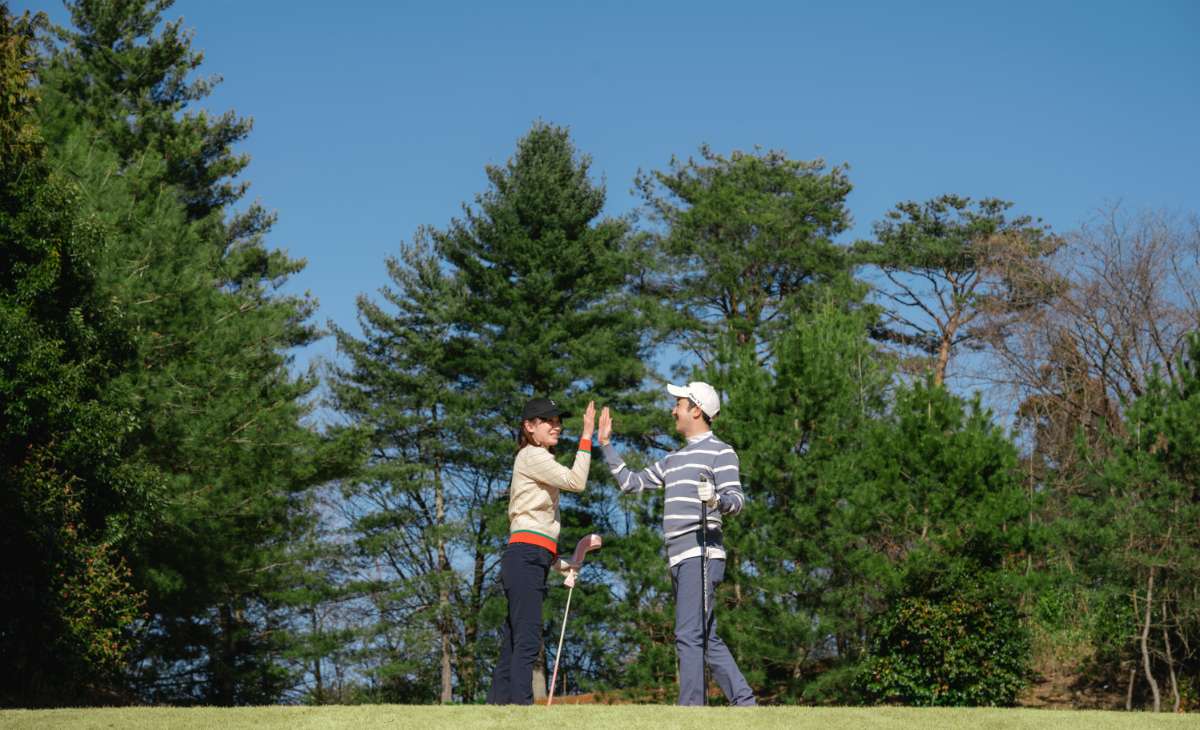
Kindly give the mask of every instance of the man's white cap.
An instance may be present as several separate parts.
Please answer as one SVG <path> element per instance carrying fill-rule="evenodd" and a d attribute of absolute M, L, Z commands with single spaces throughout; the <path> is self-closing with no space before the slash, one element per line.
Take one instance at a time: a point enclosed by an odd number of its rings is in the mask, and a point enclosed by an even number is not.
<path fill-rule="evenodd" d="M 688 398 L 696 404 L 710 419 L 716 416 L 720 410 L 720 398 L 716 390 L 709 384 L 698 381 L 693 381 L 684 386 L 668 384 L 667 390 L 670 395 L 679 398 Z"/>

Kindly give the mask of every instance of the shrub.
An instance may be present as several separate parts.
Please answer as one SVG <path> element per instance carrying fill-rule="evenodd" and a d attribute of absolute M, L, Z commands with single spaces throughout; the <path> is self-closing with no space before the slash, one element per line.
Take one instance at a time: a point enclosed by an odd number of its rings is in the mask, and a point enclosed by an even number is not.
<path fill-rule="evenodd" d="M 874 621 L 871 648 L 860 670 L 858 683 L 868 697 L 880 702 L 925 706 L 1012 705 L 1030 673 L 1030 640 L 1012 596 L 996 581 L 984 581 L 962 590 L 922 595 L 902 596 Z"/>

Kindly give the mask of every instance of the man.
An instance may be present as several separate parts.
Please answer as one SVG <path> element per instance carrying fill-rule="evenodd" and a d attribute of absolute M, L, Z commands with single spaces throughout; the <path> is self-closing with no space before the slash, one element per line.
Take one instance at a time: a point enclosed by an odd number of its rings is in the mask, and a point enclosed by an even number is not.
<path fill-rule="evenodd" d="M 603 455 L 623 493 L 638 493 L 645 489 L 664 489 L 663 527 L 676 605 L 675 630 L 680 679 L 679 705 L 705 705 L 704 656 L 704 625 L 708 626 L 708 663 L 715 679 L 732 705 L 753 706 L 757 702 L 725 643 L 718 637 L 712 612 L 714 587 L 722 580 L 726 563 L 721 528 L 724 516 L 741 511 L 745 498 L 740 483 L 738 457 L 732 448 L 714 436 L 710 425 L 721 409 L 717 391 L 705 382 L 692 382 L 685 386 L 668 385 L 668 393 L 676 399 L 672 412 L 676 429 L 688 442 L 647 469 L 635 472 L 627 467 L 618 452 L 610 444 L 612 424 L 608 407 L 601 411 L 597 436 Z M 707 543 L 708 571 L 708 615 L 702 619 L 701 518 L 703 504 L 708 507 Z"/>

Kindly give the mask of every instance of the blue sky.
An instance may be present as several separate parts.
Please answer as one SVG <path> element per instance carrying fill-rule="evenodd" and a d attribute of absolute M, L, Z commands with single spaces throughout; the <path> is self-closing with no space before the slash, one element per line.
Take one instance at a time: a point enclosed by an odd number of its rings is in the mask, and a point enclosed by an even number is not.
<path fill-rule="evenodd" d="M 250 195 L 280 215 L 270 242 L 309 262 L 289 287 L 320 299 L 319 319 L 355 329 L 355 296 L 386 284 L 383 260 L 421 225 L 443 226 L 486 187 L 484 165 L 504 162 L 536 118 L 570 127 L 579 149 L 592 157 L 594 175 L 607 181 L 609 215 L 622 215 L 637 206 L 631 183 L 638 169 L 664 168 L 672 155 L 687 157 L 705 142 L 721 153 L 758 146 L 785 150 L 791 157 L 849 164 L 855 189 L 849 200 L 857 227 L 845 239 L 869 235 L 871 224 L 900 200 L 922 200 L 944 193 L 1003 197 L 1065 233 L 1109 202 L 1188 213 L 1200 210 L 1200 3 L 1188 0 L 1147 2 L 838 2 L 520 2 L 460 3 L 179 0 L 166 17 L 183 17 L 207 59 L 202 70 L 225 78 L 203 108 L 254 117 L 256 128 L 242 150 L 252 155 Z M 14 1 L 11 7 L 47 10 L 59 22 L 67 17 L 59 2 Z M 335 351 L 329 338 L 298 356 L 300 365 Z"/>

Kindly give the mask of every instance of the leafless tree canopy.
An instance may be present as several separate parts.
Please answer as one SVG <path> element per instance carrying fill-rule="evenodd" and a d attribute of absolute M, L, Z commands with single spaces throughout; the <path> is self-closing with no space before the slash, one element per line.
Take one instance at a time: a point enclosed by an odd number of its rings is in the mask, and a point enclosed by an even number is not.
<path fill-rule="evenodd" d="M 1101 211 L 1091 222 L 1067 237 L 1067 243 L 1055 256 L 1052 273 L 1066 283 L 1047 305 L 1024 310 L 1022 319 L 994 332 L 991 341 L 1001 366 L 992 370 L 996 379 L 1003 379 L 1018 392 L 1019 418 L 1037 432 L 1038 452 L 1068 458 L 1076 431 L 1081 428 L 1094 437 L 1103 427 L 1118 428 L 1121 404 L 1142 394 L 1148 380 L 1156 370 L 1164 377 L 1174 377 L 1189 333 L 1200 327 L 1200 219 L 1182 219 L 1162 211 L 1131 214 L 1115 204 Z"/>

